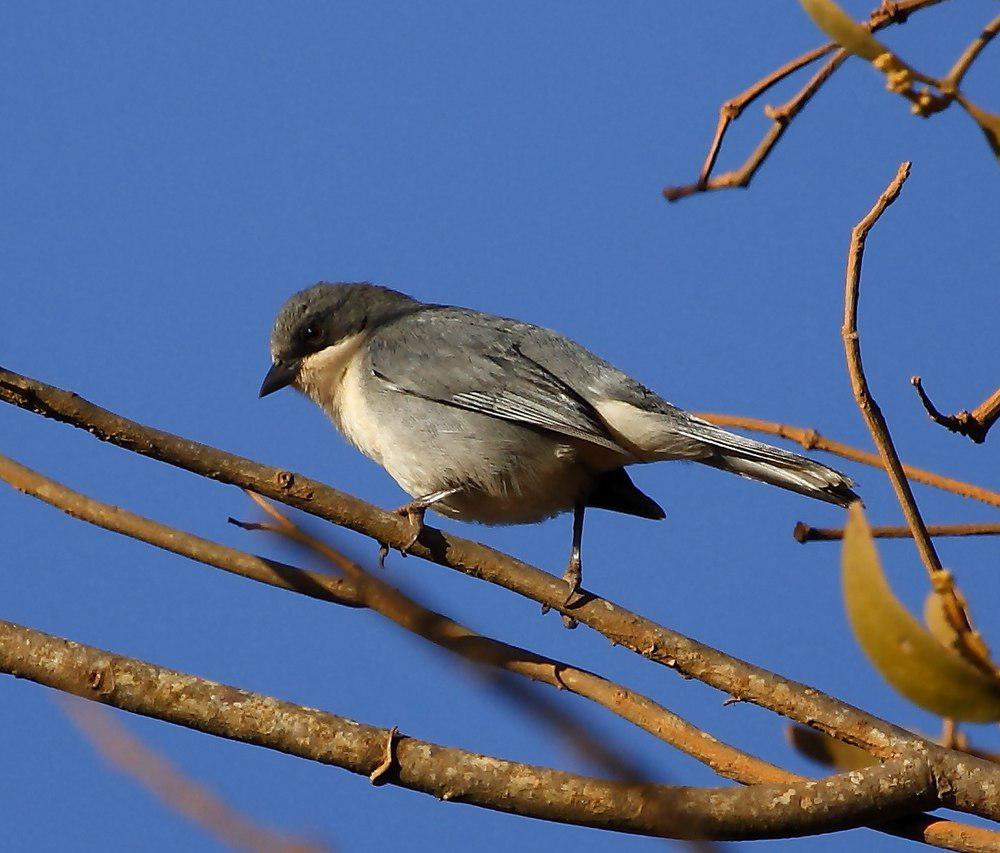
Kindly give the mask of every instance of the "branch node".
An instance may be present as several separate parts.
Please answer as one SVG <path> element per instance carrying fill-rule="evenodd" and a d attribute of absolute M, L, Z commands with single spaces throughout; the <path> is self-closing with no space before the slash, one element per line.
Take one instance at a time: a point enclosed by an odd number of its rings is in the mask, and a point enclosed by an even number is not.
<path fill-rule="evenodd" d="M 89 687 L 100 696 L 108 696 L 113 693 L 116 685 L 113 667 L 109 660 L 104 660 L 90 669 L 87 674 L 87 682 Z"/>
<path fill-rule="evenodd" d="M 369 780 L 372 784 L 377 786 L 382 784 L 386 781 L 385 777 L 392 767 L 395 759 L 395 747 L 399 732 L 397 727 L 393 726 L 389 731 L 386 744 L 384 757 L 382 761 L 369 775 Z"/>

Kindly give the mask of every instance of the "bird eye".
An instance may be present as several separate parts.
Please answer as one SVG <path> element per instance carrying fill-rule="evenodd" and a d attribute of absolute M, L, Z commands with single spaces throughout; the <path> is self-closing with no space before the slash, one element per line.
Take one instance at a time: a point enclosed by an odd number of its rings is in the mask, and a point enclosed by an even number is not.
<path fill-rule="evenodd" d="M 314 344 L 320 342 L 324 335 L 324 329 L 319 323 L 310 323 L 301 328 L 299 336 L 303 343 L 310 344 Z"/>

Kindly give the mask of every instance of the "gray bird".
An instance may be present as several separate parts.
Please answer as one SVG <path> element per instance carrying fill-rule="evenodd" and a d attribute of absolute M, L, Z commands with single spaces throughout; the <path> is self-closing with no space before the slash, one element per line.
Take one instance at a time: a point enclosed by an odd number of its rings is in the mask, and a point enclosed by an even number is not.
<path fill-rule="evenodd" d="M 632 483 L 625 466 L 667 460 L 691 460 L 844 507 L 857 498 L 849 478 L 826 466 L 796 454 L 731 433 L 683 411 L 573 341 L 544 328 L 462 308 L 423 303 L 397 291 L 366 283 L 321 283 L 293 295 L 280 310 L 270 338 L 272 364 L 259 391 L 261 398 L 290 384 L 318 404 L 352 445 L 382 466 L 413 500 L 396 511 L 408 517 L 412 530 L 408 548 L 420 538 L 425 510 L 431 507 L 445 516 L 491 524 L 531 523 L 572 510 L 574 515 L 571 557 L 563 577 L 569 586 L 566 606 L 573 604 L 581 583 L 581 542 L 585 507 L 596 507 L 655 520 L 665 517 L 662 508 Z"/>

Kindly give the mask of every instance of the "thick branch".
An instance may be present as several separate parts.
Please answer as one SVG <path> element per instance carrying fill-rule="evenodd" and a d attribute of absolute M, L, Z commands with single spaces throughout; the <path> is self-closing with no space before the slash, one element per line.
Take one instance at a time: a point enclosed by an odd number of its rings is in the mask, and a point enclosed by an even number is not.
<path fill-rule="evenodd" d="M 957 633 L 959 648 L 969 660 L 994 677 L 1000 676 L 990 658 L 988 650 L 978 633 L 974 631 L 960 595 L 955 588 L 949 573 L 944 570 L 925 526 L 894 446 L 884 417 L 869 388 L 863 367 L 857 323 L 862 262 L 866 239 L 871 229 L 885 211 L 898 197 L 910 170 L 910 162 L 904 162 L 871 209 L 857 224 L 852 231 L 846 270 L 844 318 L 842 334 L 848 371 L 855 399 L 872 436 L 915 542 L 918 552 L 936 590 L 941 596 L 948 620 Z"/>
<path fill-rule="evenodd" d="M 919 376 L 913 376 L 911 380 L 928 415 L 932 420 L 950 431 L 969 437 L 975 443 L 984 443 L 989 430 L 1000 417 L 1000 387 L 973 411 L 963 410 L 954 415 L 945 415 L 937 409 L 924 390 Z"/>
<path fill-rule="evenodd" d="M 411 554 L 498 585 L 541 604 L 566 613 L 620 645 L 744 701 L 755 703 L 888 759 L 914 751 L 930 756 L 942 778 L 948 778 L 952 786 L 947 795 L 951 807 L 1000 820 L 1000 803 L 993 793 L 1000 788 L 1000 767 L 950 751 L 818 691 L 718 651 L 588 592 L 571 610 L 565 607 L 566 587 L 562 581 L 523 562 L 474 542 L 429 527 L 409 550 Z M 136 423 L 96 406 L 75 395 L 0 368 L 0 400 L 76 426 L 98 438 L 210 478 L 246 488 L 368 536 L 396 549 L 408 544 L 409 527 L 405 520 L 314 480 L 240 457 Z"/>
<path fill-rule="evenodd" d="M 798 427 L 755 418 L 714 413 L 700 413 L 699 416 L 718 425 L 750 430 L 789 439 L 798 443 L 808 450 L 819 449 L 847 459 L 885 470 L 882 460 L 878 454 L 864 451 L 847 444 L 824 437 L 814 429 Z M 982 487 L 939 475 L 929 471 L 909 465 L 904 465 L 903 470 L 909 480 L 922 483 L 1000 508 L 1000 493 Z"/>
<path fill-rule="evenodd" d="M 225 738 L 245 742 L 370 776 L 379 771 L 378 780 L 454 801 L 530 817 L 637 834 L 667 837 L 708 837 L 728 840 L 798 836 L 850 828 L 878 819 L 938 805 L 941 801 L 929 763 L 922 755 L 897 759 L 878 767 L 803 783 L 714 789 L 618 784 L 535 766 L 506 761 L 399 735 L 386 768 L 384 762 L 389 731 L 72 642 L 0 621 L 0 670 L 79 696 Z"/>
<path fill-rule="evenodd" d="M 957 524 L 927 525 L 926 530 L 931 537 L 1000 535 L 1000 523 L 967 523 Z M 798 522 L 793 531 L 793 538 L 802 543 L 817 541 L 838 541 L 843 539 L 843 528 L 815 528 L 804 522 Z M 912 538 L 912 530 L 905 526 L 876 526 L 869 529 L 873 538 Z"/>

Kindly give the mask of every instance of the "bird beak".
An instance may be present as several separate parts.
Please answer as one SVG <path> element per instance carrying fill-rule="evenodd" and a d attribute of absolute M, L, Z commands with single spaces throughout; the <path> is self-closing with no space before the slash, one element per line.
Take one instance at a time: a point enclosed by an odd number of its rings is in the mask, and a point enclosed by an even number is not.
<path fill-rule="evenodd" d="M 262 398 L 289 385 L 296 379 L 300 365 L 298 360 L 284 362 L 276 359 L 267 373 L 259 390 L 259 397 Z"/>

